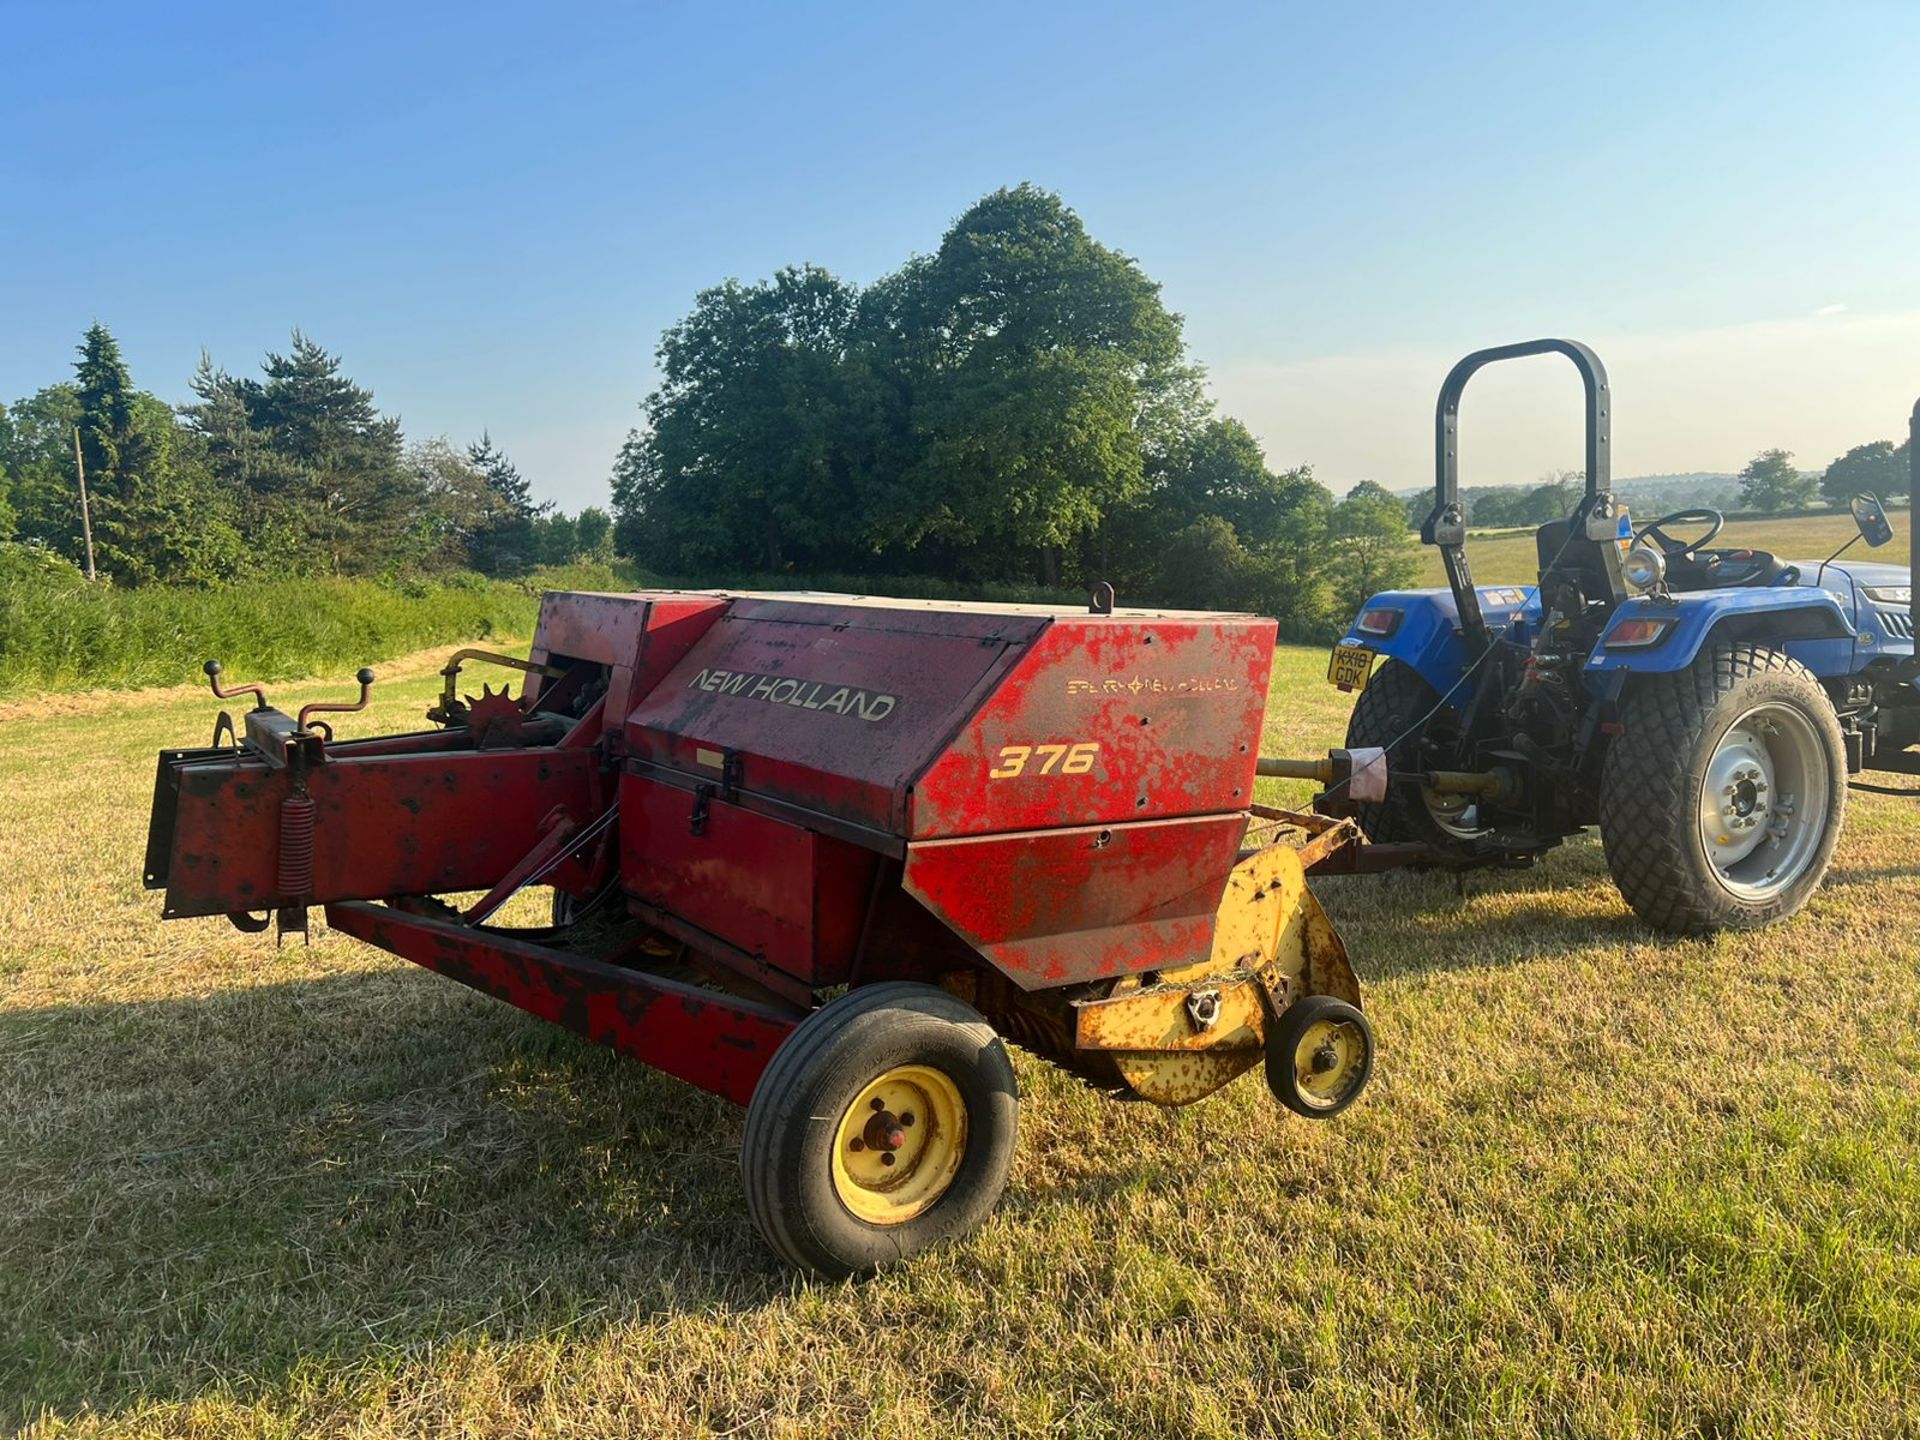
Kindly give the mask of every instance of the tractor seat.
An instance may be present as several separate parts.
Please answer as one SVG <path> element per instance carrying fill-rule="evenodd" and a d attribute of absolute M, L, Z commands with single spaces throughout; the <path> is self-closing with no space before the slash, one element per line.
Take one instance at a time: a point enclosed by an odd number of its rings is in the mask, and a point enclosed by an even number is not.
<path fill-rule="evenodd" d="M 1675 591 L 1693 591 L 1720 588 L 1755 588 L 1794 583 L 1799 577 L 1798 568 L 1782 560 L 1771 552 L 1740 548 L 1701 550 L 1690 556 L 1669 558 L 1667 574 L 1668 586 Z"/>

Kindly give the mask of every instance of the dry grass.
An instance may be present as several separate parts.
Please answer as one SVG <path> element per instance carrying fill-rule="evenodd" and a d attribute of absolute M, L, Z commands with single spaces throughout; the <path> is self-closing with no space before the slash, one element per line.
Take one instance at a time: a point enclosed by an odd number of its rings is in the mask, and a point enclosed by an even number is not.
<path fill-rule="evenodd" d="M 817 1285 L 782 1271 L 752 1236 L 737 1189 L 738 1111 L 455 986 L 337 937 L 284 951 L 213 921 L 161 925 L 137 875 L 154 749 L 200 739 L 214 705 L 169 692 L 9 715 L 0 776 L 0 1421 L 58 1434 L 776 1436 L 1070 1435 L 1892 1436 L 1920 1434 L 1920 876 L 1908 803 L 1861 796 L 1828 886 L 1803 917 L 1760 936 L 1674 944 L 1639 929 L 1608 885 L 1595 844 L 1573 843 L 1532 872 L 1452 882 L 1410 875 L 1320 886 L 1358 961 L 1383 1047 L 1376 1087 L 1349 1115 L 1322 1127 L 1283 1115 L 1253 1077 L 1183 1113 L 1106 1102 L 1023 1056 L 1023 1140 L 1008 1198 L 982 1233 L 863 1285 Z M 1281 656 L 1269 743 L 1290 754 L 1336 739 L 1344 712 L 1315 651 Z M 382 695 L 373 724 L 410 724 L 433 686 L 425 663 Z M 280 705 L 339 689 L 276 686 Z"/>
<path fill-rule="evenodd" d="M 1772 520 L 1732 520 L 1714 545 L 1769 550 L 1786 559 L 1820 561 L 1857 532 L 1850 515 L 1843 513 Z M 1535 580 L 1539 563 L 1532 529 L 1469 535 L 1468 552 L 1476 582 L 1484 584 L 1530 584 Z M 1892 516 L 1894 540 L 1874 551 L 1859 543 L 1848 552 L 1848 557 L 1897 564 L 1909 563 L 1911 531 L 1908 514 L 1897 512 Z M 1440 586 L 1446 583 L 1437 549 L 1423 548 L 1421 586 Z M 1636 513 L 1636 525 L 1658 517 Z M 1682 536 L 1698 532 L 1684 527 L 1676 527 Z"/>

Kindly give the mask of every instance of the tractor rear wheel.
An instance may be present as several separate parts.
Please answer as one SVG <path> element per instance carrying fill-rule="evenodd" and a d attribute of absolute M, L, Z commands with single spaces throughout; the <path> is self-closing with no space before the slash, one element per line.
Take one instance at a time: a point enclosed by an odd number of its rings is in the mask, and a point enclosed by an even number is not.
<path fill-rule="evenodd" d="M 741 1153 L 747 1207 L 766 1242 L 786 1261 L 829 1279 L 861 1274 L 972 1230 L 989 1215 L 1004 1188 L 1013 1156 L 1018 1106 L 1017 1084 L 1007 1049 L 984 1018 L 956 997 L 930 985 L 894 982 L 857 988 L 810 1015 L 781 1045 L 758 1082 L 748 1108 Z"/>
<path fill-rule="evenodd" d="M 1640 678 L 1622 701 L 1623 732 L 1605 756 L 1598 806 L 1603 846 L 1613 878 L 1629 904 L 1647 924 L 1676 935 L 1755 927 L 1797 913 L 1823 878 L 1842 825 L 1847 791 L 1844 741 L 1830 701 L 1810 670 L 1776 649 L 1724 643 L 1703 651 L 1686 671 Z"/>
<path fill-rule="evenodd" d="M 1426 755 L 1431 741 L 1444 746 L 1457 728 L 1457 713 L 1440 703 L 1440 696 L 1411 666 L 1387 658 L 1362 691 L 1350 718 L 1346 742 L 1348 748 L 1391 746 L 1390 768 L 1449 768 L 1432 765 Z M 1374 843 L 1424 843 L 1440 849 L 1470 849 L 1489 827 L 1482 823 L 1478 801 L 1468 796 L 1441 796 L 1411 785 L 1391 786 L 1384 801 L 1355 805 L 1352 813 Z"/>

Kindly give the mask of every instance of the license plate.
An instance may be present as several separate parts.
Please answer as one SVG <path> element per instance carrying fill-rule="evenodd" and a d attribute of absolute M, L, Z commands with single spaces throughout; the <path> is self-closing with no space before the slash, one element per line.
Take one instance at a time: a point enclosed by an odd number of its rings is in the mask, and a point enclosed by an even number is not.
<path fill-rule="evenodd" d="M 1370 650 L 1359 646 L 1338 645 L 1333 649 L 1328 670 L 1328 681 L 1344 692 L 1357 692 L 1366 688 L 1375 654 Z"/>

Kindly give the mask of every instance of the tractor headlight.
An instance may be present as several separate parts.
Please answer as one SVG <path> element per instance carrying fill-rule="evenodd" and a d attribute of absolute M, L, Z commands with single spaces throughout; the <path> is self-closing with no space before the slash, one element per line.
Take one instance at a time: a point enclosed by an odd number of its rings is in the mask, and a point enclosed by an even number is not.
<path fill-rule="evenodd" d="M 1869 600 L 1882 604 L 1891 604 L 1905 606 L 1911 604 L 1911 585 L 1879 587 L 1863 587 L 1863 592 Z"/>
<path fill-rule="evenodd" d="M 1639 593 L 1651 592 L 1661 584 L 1665 575 L 1665 559 L 1661 552 L 1649 546 L 1638 545 L 1629 552 L 1623 563 L 1623 577 L 1630 588 Z"/>

